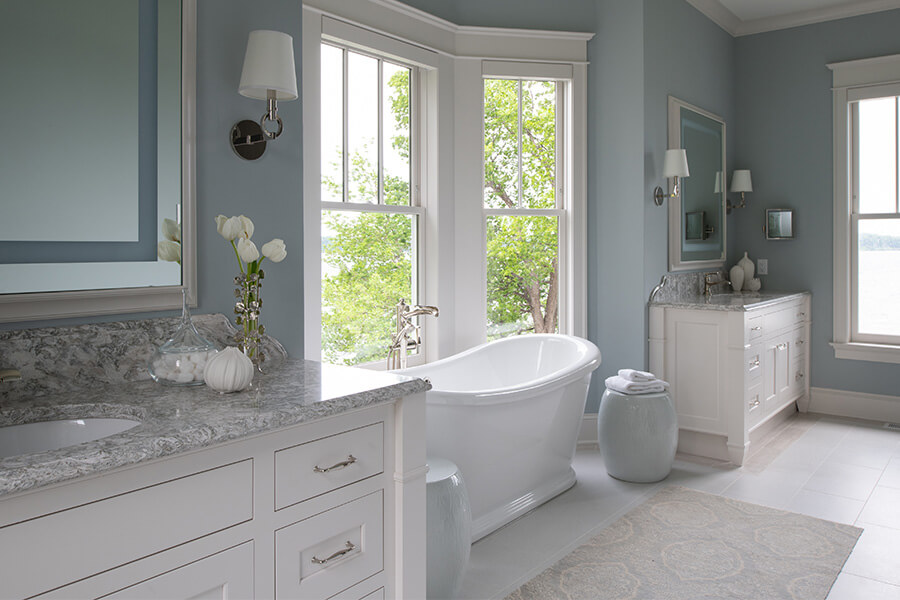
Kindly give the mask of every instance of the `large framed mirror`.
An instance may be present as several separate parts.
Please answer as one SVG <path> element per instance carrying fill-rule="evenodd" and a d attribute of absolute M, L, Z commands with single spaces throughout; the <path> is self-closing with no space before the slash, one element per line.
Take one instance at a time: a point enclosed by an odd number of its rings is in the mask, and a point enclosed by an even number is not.
<path fill-rule="evenodd" d="M 182 289 L 187 290 L 189 302 L 196 303 L 195 173 L 196 0 L 4 0 L 0 5 L 0 119 L 7 142 L 0 149 L 0 322 L 172 309 L 182 306 Z M 173 233 L 163 225 L 166 218 L 177 224 L 181 253 L 159 258 L 156 245 Z"/>
<path fill-rule="evenodd" d="M 669 271 L 722 268 L 725 263 L 726 236 L 725 205 L 726 180 L 725 171 L 726 125 L 723 118 L 671 96 L 668 99 L 668 148 L 680 148 L 686 151 L 690 176 L 681 179 L 680 194 L 669 198 Z"/>

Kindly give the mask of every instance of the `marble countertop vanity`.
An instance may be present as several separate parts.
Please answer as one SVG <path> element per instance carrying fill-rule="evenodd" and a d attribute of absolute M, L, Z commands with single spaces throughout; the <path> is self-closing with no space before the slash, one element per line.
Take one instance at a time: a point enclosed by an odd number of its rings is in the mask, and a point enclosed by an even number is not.
<path fill-rule="evenodd" d="M 204 386 L 181 388 L 161 385 L 149 380 L 95 386 L 75 393 L 61 392 L 35 398 L 3 400 L 0 410 L 0 426 L 40 421 L 97 417 L 130 418 L 141 422 L 137 427 L 102 439 L 60 449 L 0 459 L 0 496 L 61 482 L 155 459 L 166 457 L 327 417 L 424 391 L 428 385 L 422 380 L 381 372 L 327 365 L 312 361 L 289 359 L 274 373 L 257 375 L 250 390 L 229 394 L 220 394 Z"/>
<path fill-rule="evenodd" d="M 719 284 L 709 296 L 703 294 L 703 273 L 677 273 L 665 275 L 650 296 L 649 303 L 651 307 L 696 309 L 726 311 L 748 311 L 766 307 L 774 304 L 803 298 L 809 296 L 809 292 L 804 291 L 798 292 L 762 291 L 753 292 L 745 291 L 739 292 L 723 291 L 724 285 Z M 719 279 L 724 280 L 724 273 L 721 273 Z"/>

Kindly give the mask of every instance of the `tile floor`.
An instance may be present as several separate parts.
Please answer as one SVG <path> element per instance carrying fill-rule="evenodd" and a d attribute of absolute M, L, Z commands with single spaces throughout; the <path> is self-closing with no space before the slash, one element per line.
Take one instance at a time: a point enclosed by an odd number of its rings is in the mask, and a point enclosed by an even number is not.
<path fill-rule="evenodd" d="M 864 531 L 832 589 L 827 600 L 900 600 L 900 432 L 883 428 L 883 424 L 809 415 L 796 415 L 757 447 L 741 469 L 691 457 L 678 456 L 669 478 L 657 484 L 631 484 L 608 477 L 597 447 L 579 449 L 573 462 L 579 482 L 567 492 L 474 544 L 460 598 L 472 600 L 502 598 L 666 485 L 673 484 L 861 527 Z"/>

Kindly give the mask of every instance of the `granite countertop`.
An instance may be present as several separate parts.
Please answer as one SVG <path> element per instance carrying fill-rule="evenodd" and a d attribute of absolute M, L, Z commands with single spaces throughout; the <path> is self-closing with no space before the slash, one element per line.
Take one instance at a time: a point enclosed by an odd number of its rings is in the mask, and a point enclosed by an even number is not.
<path fill-rule="evenodd" d="M 742 292 L 714 293 L 709 296 L 705 296 L 701 294 L 686 294 L 664 299 L 651 299 L 648 305 L 669 308 L 684 308 L 729 311 L 746 311 L 765 307 L 777 303 L 802 298 L 809 295 L 809 292 Z"/>
<path fill-rule="evenodd" d="M 60 449 L 0 459 L 0 496 L 48 485 L 172 455 L 339 414 L 352 409 L 373 405 L 426 390 L 429 385 L 422 380 L 388 373 L 328 365 L 312 361 L 288 359 L 275 373 L 257 375 L 250 390 L 231 394 L 220 394 L 204 386 L 182 388 L 164 386 L 148 380 L 95 386 L 79 393 L 59 393 L 27 399 L 6 400 L 0 408 L 0 426 L 47 420 L 96 417 L 118 417 L 139 420 L 140 425 L 121 433 L 95 441 Z"/>

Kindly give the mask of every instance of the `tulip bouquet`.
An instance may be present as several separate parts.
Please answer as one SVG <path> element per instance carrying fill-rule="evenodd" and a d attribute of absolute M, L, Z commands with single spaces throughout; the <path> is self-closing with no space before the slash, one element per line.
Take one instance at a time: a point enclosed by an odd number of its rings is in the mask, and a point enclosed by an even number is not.
<path fill-rule="evenodd" d="M 245 215 L 230 217 L 220 215 L 215 218 L 218 233 L 231 244 L 238 262 L 240 273 L 235 279 L 237 301 L 235 302 L 236 324 L 242 328 L 235 336 L 240 349 L 249 357 L 258 368 L 265 357 L 261 350 L 260 343 L 265 330 L 259 323 L 259 315 L 262 304 L 260 290 L 265 273 L 260 267 L 265 258 L 275 263 L 282 261 L 287 255 L 284 240 L 276 238 L 263 245 L 260 251 L 251 239 L 254 229 L 254 223 Z"/>

